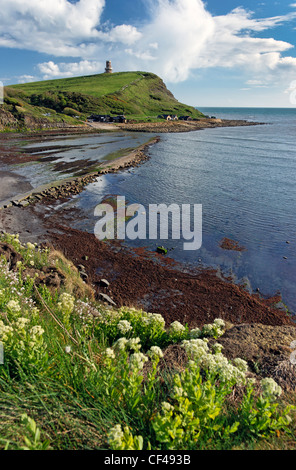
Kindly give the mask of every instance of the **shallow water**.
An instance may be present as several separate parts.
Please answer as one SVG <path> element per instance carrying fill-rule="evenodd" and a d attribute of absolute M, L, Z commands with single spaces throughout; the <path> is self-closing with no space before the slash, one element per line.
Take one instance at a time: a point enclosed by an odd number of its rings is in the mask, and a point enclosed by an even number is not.
<path fill-rule="evenodd" d="M 32 156 L 32 162 L 27 162 L 20 157 L 18 164 L 11 164 L 1 165 L 2 170 L 11 171 L 21 176 L 34 188 L 69 177 L 76 176 L 84 172 L 85 168 L 89 168 L 90 171 L 102 162 L 113 159 L 115 152 L 122 152 L 130 150 L 148 141 L 152 134 L 142 133 L 135 134 L 120 132 L 85 135 L 68 135 L 51 139 L 42 139 L 33 143 L 18 141 L 20 152 L 25 152 L 23 157 Z"/>

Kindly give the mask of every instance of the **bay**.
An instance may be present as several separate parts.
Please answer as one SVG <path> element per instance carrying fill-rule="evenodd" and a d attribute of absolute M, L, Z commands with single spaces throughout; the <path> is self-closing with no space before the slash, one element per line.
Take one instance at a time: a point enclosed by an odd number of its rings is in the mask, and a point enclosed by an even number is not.
<path fill-rule="evenodd" d="M 251 291 L 259 290 L 266 297 L 281 293 L 284 303 L 292 313 L 296 313 L 296 298 L 295 294 L 296 276 L 296 158 L 295 145 L 296 109 L 224 108 L 202 108 L 203 113 L 225 119 L 244 119 L 267 123 L 259 126 L 208 129 L 188 133 L 162 134 L 160 142 L 149 149 L 150 160 L 140 167 L 118 174 L 106 175 L 88 186 L 85 191 L 67 204 L 82 210 L 84 217 L 77 220 L 74 227 L 93 232 L 96 221 L 93 209 L 108 195 L 124 195 L 129 203 L 136 203 L 148 208 L 150 204 L 203 204 L 203 243 L 199 251 L 183 251 L 183 240 L 125 240 L 126 245 L 137 247 L 145 247 L 153 252 L 158 244 L 165 244 L 169 250 L 169 256 L 189 266 L 201 266 L 217 268 L 238 282 L 242 282 Z M 245 247 L 244 251 L 226 251 L 219 246 L 225 236 Z"/>

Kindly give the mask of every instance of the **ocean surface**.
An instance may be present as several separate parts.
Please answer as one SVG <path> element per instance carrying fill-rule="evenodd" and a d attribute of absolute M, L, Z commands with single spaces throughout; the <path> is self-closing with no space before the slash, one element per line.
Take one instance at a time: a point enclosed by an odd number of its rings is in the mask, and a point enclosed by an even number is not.
<path fill-rule="evenodd" d="M 296 125 L 296 109 L 218 108 L 200 108 L 205 114 L 227 119 L 242 119 L 266 123 L 258 126 L 210 129 L 178 134 L 162 134 L 160 142 L 150 148 L 148 162 L 132 170 L 99 178 L 97 182 L 90 184 L 83 193 L 73 199 L 67 206 L 80 208 L 85 216 L 76 220 L 75 227 L 92 232 L 98 219 L 94 215 L 95 206 L 108 196 L 125 196 L 128 203 L 136 203 L 144 206 L 148 212 L 149 204 L 202 204 L 203 211 L 202 230 L 202 247 L 196 251 L 183 251 L 184 240 L 125 240 L 126 245 L 146 248 L 154 252 L 159 243 L 169 249 L 169 256 L 189 266 L 201 266 L 218 268 L 222 273 L 232 276 L 235 281 L 243 283 L 250 292 L 258 290 L 265 297 L 281 294 L 284 303 L 292 313 L 296 314 L 296 154 L 295 147 Z M 219 245 L 224 237 L 230 238 L 244 247 L 244 251 L 225 251 Z"/>

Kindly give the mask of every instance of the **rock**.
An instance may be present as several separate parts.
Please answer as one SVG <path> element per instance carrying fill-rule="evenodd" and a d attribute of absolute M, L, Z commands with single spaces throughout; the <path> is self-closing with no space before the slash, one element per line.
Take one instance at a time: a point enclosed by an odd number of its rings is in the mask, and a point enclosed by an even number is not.
<path fill-rule="evenodd" d="M 100 285 L 103 287 L 109 287 L 110 285 L 110 283 L 105 279 L 101 279 L 100 281 Z"/>
<path fill-rule="evenodd" d="M 13 248 L 13 246 L 7 243 L 0 243 L 0 256 L 4 256 L 9 264 L 10 269 L 15 269 L 18 261 L 22 261 L 23 259 L 21 255 Z"/>
<path fill-rule="evenodd" d="M 167 254 L 168 250 L 162 246 L 158 246 L 160 247 L 157 247 L 157 252 L 163 254 Z"/>
<path fill-rule="evenodd" d="M 116 304 L 107 294 L 101 293 L 100 292 L 99 296 L 101 299 L 111 305 L 116 306 Z"/>
<path fill-rule="evenodd" d="M 88 279 L 88 275 L 85 271 L 81 271 L 80 274 L 80 275 L 83 280 L 87 280 Z"/>
<path fill-rule="evenodd" d="M 27 207 L 29 204 L 30 203 L 26 200 L 22 200 L 24 201 L 20 201 L 18 204 L 19 207 Z"/>

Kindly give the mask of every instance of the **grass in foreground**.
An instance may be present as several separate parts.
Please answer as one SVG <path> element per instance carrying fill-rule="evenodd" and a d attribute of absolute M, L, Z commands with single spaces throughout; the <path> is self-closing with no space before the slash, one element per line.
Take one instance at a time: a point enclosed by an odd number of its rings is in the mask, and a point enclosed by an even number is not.
<path fill-rule="evenodd" d="M 250 376 L 246 362 L 238 358 L 231 362 L 222 353 L 219 337 L 224 333 L 224 322 L 219 318 L 212 324 L 191 330 L 177 322 L 166 325 L 162 316 L 130 308 L 110 309 L 95 302 L 91 289 L 82 282 L 76 269 L 58 253 L 39 248 L 32 244 L 22 245 L 17 236 L 2 235 L 0 240 L 16 254 L 13 267 L 11 257 L 1 258 L 0 277 L 0 340 L 4 346 L 4 364 L 0 366 L 0 449 L 68 449 L 187 450 L 212 449 L 295 448 L 295 408 L 287 404 L 280 388 L 272 379 L 266 378 L 258 382 Z M 59 288 L 51 288 L 41 276 L 51 268 L 63 281 Z M 173 365 L 167 354 L 175 348 L 184 355 L 184 362 Z"/>

